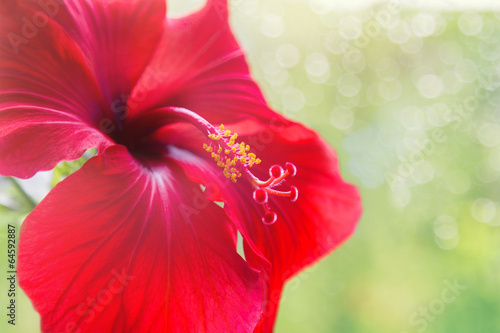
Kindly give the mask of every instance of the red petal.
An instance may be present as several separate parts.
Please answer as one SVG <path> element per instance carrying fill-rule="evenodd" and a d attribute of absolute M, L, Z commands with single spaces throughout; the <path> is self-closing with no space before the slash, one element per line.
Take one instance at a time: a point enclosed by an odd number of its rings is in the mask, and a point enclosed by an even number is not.
<path fill-rule="evenodd" d="M 233 122 L 251 115 L 258 116 L 267 116 L 269 111 L 259 88 L 251 78 L 243 52 L 231 32 L 227 19 L 227 5 L 225 0 L 209 0 L 204 8 L 198 12 L 180 19 L 167 19 L 166 32 L 162 37 L 157 50 L 147 70 L 157 75 L 153 80 L 150 75 L 143 75 L 129 101 L 132 114 L 145 110 L 167 106 L 184 107 L 199 114 L 212 123 Z"/>
<path fill-rule="evenodd" d="M 247 332 L 253 329 L 260 316 L 262 295 L 258 274 L 236 253 L 234 232 L 222 209 L 204 198 L 198 185 L 187 180 L 179 170 L 163 164 L 146 169 L 137 164 L 124 147 L 114 146 L 90 160 L 78 171 L 56 186 L 26 219 L 21 229 L 18 272 L 21 285 L 41 313 L 43 332 Z"/>
<path fill-rule="evenodd" d="M 172 150 L 171 154 L 183 167 L 190 178 L 204 184 L 211 194 L 210 199 L 224 201 L 227 213 L 241 230 L 251 248 L 246 249 L 247 260 L 256 267 L 264 269 L 262 254 L 272 265 L 266 282 L 268 286 L 267 293 L 266 312 L 262 319 L 259 331 L 267 332 L 272 330 L 283 285 L 288 278 L 332 251 L 350 236 L 361 213 L 361 205 L 357 188 L 344 182 L 339 174 L 337 159 L 334 151 L 315 133 L 297 124 L 290 123 L 279 131 L 273 131 L 256 123 L 247 121 L 246 127 L 253 130 L 260 126 L 261 131 L 239 136 L 242 141 L 255 143 L 253 150 L 263 161 L 261 165 L 252 167 L 252 172 L 262 179 L 267 179 L 270 166 L 277 164 L 285 166 L 285 162 L 292 162 L 297 168 L 297 176 L 286 180 L 289 184 L 297 187 L 300 194 L 296 202 L 291 202 L 290 198 L 269 196 L 269 205 L 278 215 L 277 221 L 269 226 L 260 221 L 265 212 L 253 199 L 253 189 L 247 181 L 241 179 L 235 184 L 226 181 L 222 178 L 220 169 L 216 167 L 213 161 L 204 161 L 201 157 L 182 151 Z M 258 140 L 266 137 L 266 141 Z M 254 246 L 258 248 L 256 252 Z"/>
<path fill-rule="evenodd" d="M 71 66 L 71 62 L 75 56 L 73 50 L 77 46 L 80 54 L 78 58 L 84 58 L 85 66 L 92 70 L 108 103 L 130 92 L 152 56 L 163 30 L 166 8 L 165 0 L 152 0 L 148 1 L 136 0 L 71 0 L 63 2 L 59 0 L 27 0 L 20 3 L 9 1 L 3 1 L 0 10 L 7 19 L 2 19 L 2 57 L 19 55 L 25 57 L 26 62 L 21 59 L 17 63 L 32 66 L 35 72 L 43 71 L 47 61 L 63 60 L 60 68 L 67 66 L 68 72 L 47 70 L 50 75 L 59 80 L 61 76 L 71 77 L 73 73 L 81 65 Z M 73 76 L 73 85 L 68 86 L 69 90 L 79 92 L 75 85 L 80 84 L 85 88 L 85 82 L 80 82 Z"/>
<path fill-rule="evenodd" d="M 0 5 L 2 16 L 0 25 L 0 174 L 26 178 L 41 170 L 49 170 L 62 160 L 71 160 L 80 157 L 85 149 L 93 147 L 103 148 L 108 140 L 95 129 L 103 113 L 100 105 L 102 100 L 92 73 L 88 68 L 80 50 L 58 24 L 51 20 L 32 2 L 2 1 Z M 39 22 L 44 16 L 48 21 L 43 25 Z"/>
<path fill-rule="evenodd" d="M 272 198 L 269 204 L 278 215 L 277 222 L 267 228 L 254 223 L 248 223 L 251 238 L 272 264 L 270 279 L 271 288 L 267 292 L 269 316 L 263 318 L 257 332 L 269 332 L 273 327 L 283 283 L 306 266 L 312 264 L 335 249 L 351 235 L 361 214 L 362 209 L 359 194 L 355 187 L 343 181 L 338 170 L 338 164 L 335 152 L 321 139 L 312 133 L 295 141 L 292 133 L 300 131 L 296 128 L 290 128 L 276 136 L 269 149 L 264 149 L 259 155 L 265 166 L 274 163 L 292 162 L 297 168 L 297 176 L 286 180 L 298 188 L 300 195 L 295 203 L 288 198 Z"/>
<path fill-rule="evenodd" d="M 52 169 L 59 161 L 78 158 L 85 149 L 92 147 L 104 148 L 110 144 L 109 140 L 98 132 L 108 132 L 117 111 L 123 113 L 125 94 L 130 92 L 150 58 L 162 31 L 165 18 L 165 1 L 115 0 L 109 1 L 74 0 L 63 3 L 59 0 L 1 1 L 0 9 L 0 101 L 0 174 L 21 177 L 31 177 L 36 171 Z"/>
<path fill-rule="evenodd" d="M 161 0 L 70 0 L 65 7 L 61 6 L 61 12 L 53 17 L 70 35 L 80 47 L 96 77 L 106 98 L 110 101 L 121 98 L 121 94 L 127 94 L 131 91 L 150 59 L 156 47 L 163 30 L 166 13 L 166 0 Z"/>
<path fill-rule="evenodd" d="M 36 107 L 13 107 L 0 110 L 0 175 L 10 175 L 22 178 L 29 178 L 39 171 L 53 169 L 61 160 L 73 160 L 79 158 L 87 148 L 97 147 L 100 152 L 113 143 L 96 129 L 84 123 L 81 119 L 74 115 L 53 109 Z"/>
<path fill-rule="evenodd" d="M 89 69 L 79 47 L 61 27 L 46 14 L 35 1 L 1 1 L 0 6 L 1 19 L 0 26 L 0 108 L 19 106 L 25 108 L 31 106 L 54 108 L 77 116 L 90 123 L 102 114 L 99 105 L 101 98 L 93 75 Z M 58 8 L 62 7 L 55 1 Z"/>

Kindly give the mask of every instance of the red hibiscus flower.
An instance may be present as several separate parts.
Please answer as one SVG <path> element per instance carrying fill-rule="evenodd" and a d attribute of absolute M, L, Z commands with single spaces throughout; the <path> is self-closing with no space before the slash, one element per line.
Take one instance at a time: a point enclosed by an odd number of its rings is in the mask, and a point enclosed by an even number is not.
<path fill-rule="evenodd" d="M 313 131 L 270 110 L 250 74 L 242 52 L 228 26 L 226 1 L 209 0 L 202 10 L 181 19 L 166 18 L 165 0 L 9 0 L 1 2 L 0 87 L 0 174 L 26 178 L 39 171 L 53 169 L 60 161 L 77 159 L 87 148 L 96 147 L 98 152 L 82 168 L 58 184 L 25 220 L 21 228 L 18 271 L 20 283 L 41 316 L 43 332 L 272 332 L 283 284 L 293 275 L 333 250 L 351 234 L 362 210 L 357 190 L 340 178 L 335 152 Z M 245 260 L 236 251 L 237 231 L 244 240 Z"/>

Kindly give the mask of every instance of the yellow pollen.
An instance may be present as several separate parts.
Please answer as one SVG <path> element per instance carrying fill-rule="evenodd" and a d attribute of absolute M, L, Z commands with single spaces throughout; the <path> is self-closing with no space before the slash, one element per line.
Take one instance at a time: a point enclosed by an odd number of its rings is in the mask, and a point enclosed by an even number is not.
<path fill-rule="evenodd" d="M 247 153 L 251 150 L 250 146 L 242 142 L 237 143 L 236 141 L 238 134 L 234 132 L 231 136 L 231 131 L 225 129 L 223 124 L 221 124 L 218 129 L 216 128 L 214 133 L 209 134 L 208 137 L 212 142 L 211 144 L 203 143 L 203 149 L 207 151 L 215 161 L 218 167 L 223 168 L 223 175 L 235 183 L 237 179 L 241 177 L 243 171 L 248 172 L 247 168 L 252 166 L 261 162 L 254 153 Z"/>

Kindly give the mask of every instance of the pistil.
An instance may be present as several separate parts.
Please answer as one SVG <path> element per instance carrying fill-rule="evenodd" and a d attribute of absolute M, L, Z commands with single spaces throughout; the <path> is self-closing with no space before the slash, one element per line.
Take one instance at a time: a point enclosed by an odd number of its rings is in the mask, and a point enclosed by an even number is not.
<path fill-rule="evenodd" d="M 223 168 L 223 174 L 234 183 L 244 174 L 254 188 L 253 197 L 254 201 L 262 206 L 264 210 L 264 215 L 262 218 L 262 222 L 269 225 L 275 223 L 277 219 L 277 214 L 272 211 L 268 202 L 269 195 L 281 197 L 289 197 L 293 203 L 298 199 L 298 190 L 295 186 L 291 186 L 289 191 L 281 191 L 274 188 L 284 181 L 287 177 L 296 175 L 297 170 L 294 164 L 287 162 L 284 169 L 278 165 L 274 165 L 269 168 L 269 178 L 264 181 L 255 176 L 250 170 L 250 168 L 261 163 L 261 160 L 253 153 L 249 153 L 251 147 L 243 142 L 239 143 L 236 142 L 238 135 L 235 133 L 231 135 L 231 131 L 226 129 L 222 123 L 219 128 L 214 128 L 216 133 L 210 133 L 207 137 L 211 140 L 209 144 L 204 144 L 202 148 L 209 152 L 219 167 Z"/>

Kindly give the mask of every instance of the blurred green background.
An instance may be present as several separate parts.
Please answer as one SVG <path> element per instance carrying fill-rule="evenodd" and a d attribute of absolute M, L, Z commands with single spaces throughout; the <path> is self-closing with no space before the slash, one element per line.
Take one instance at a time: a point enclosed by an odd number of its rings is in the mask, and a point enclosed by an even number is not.
<path fill-rule="evenodd" d="M 385 333 L 500 332 L 500 18 L 500 11 L 473 9 L 482 1 L 469 1 L 469 8 L 455 8 L 452 1 L 442 1 L 440 10 L 417 0 L 410 6 L 400 1 L 370 5 L 343 7 L 332 0 L 236 0 L 231 2 L 231 21 L 236 34 L 247 53 L 252 70 L 272 106 L 286 115 L 313 127 L 337 150 L 344 178 L 359 187 L 363 197 L 364 213 L 354 236 L 329 257 L 291 280 L 285 289 L 275 332 L 340 332 Z M 19 225 L 31 207 L 9 179 L 0 179 L 0 241 L 5 248 L 7 223 Z M 0 331 L 5 332 L 38 332 L 38 318 L 23 295 L 17 300 L 20 306 L 15 329 L 5 324 L 6 282 L 2 277 L 0 284 Z M 50 186 L 50 175 L 44 174 L 29 184 L 21 182 L 22 186 L 36 198 Z M 201 5 L 202 0 L 169 1 L 171 14 L 178 15 Z M 0 273 L 6 270 L 6 255 L 2 251 L 0 261 Z"/>

